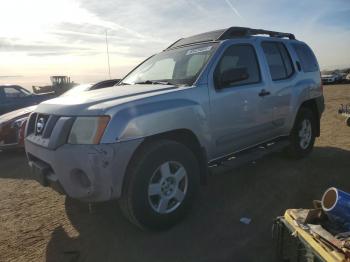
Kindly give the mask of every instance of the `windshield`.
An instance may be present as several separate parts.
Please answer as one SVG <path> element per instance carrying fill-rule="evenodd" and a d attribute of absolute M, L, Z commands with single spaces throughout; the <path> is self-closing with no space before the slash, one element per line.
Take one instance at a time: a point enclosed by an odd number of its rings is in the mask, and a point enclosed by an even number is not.
<path fill-rule="evenodd" d="M 212 43 L 208 44 L 204 44 L 176 49 L 162 52 L 152 57 L 143 63 L 125 78 L 119 85 L 128 84 L 163 84 L 186 85 L 192 85 L 196 79 L 214 51 L 218 43 Z"/>

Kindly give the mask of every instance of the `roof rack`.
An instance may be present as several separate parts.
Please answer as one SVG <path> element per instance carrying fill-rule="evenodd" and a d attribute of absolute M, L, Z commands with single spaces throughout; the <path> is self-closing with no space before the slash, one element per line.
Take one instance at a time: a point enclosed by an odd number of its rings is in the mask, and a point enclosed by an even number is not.
<path fill-rule="evenodd" d="M 221 40 L 228 39 L 236 37 L 243 37 L 257 35 L 268 35 L 271 37 L 295 39 L 295 38 L 294 34 L 288 33 L 279 32 L 275 31 L 271 31 L 262 29 L 257 29 L 242 27 L 231 27 L 226 30 L 217 40 Z"/>
<path fill-rule="evenodd" d="M 268 35 L 271 37 L 295 39 L 294 34 L 281 32 L 271 31 L 260 29 L 255 29 L 243 27 L 229 27 L 231 28 L 212 31 L 180 39 L 175 42 L 164 50 L 175 48 L 182 46 L 200 43 L 205 42 L 218 41 L 222 40 L 235 38 L 240 37 L 247 37 L 257 35 Z"/>

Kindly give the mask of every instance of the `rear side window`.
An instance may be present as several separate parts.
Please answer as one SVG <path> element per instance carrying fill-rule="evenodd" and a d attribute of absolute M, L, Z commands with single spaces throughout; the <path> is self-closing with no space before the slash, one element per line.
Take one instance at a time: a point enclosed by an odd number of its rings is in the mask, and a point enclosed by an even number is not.
<path fill-rule="evenodd" d="M 295 51 L 296 52 L 300 62 L 302 70 L 305 72 L 314 72 L 319 71 L 319 69 L 317 61 L 315 56 L 311 50 L 307 45 L 299 43 L 294 43 L 292 45 Z"/>
<path fill-rule="evenodd" d="M 268 64 L 272 80 L 277 81 L 275 80 L 280 80 L 288 78 L 294 73 L 293 65 L 289 54 L 286 48 L 283 43 L 273 42 L 263 42 L 262 45 L 263 50 Z"/>
<path fill-rule="evenodd" d="M 250 45 L 234 45 L 228 48 L 223 55 L 218 65 L 215 70 L 214 76 L 216 84 L 218 85 L 220 76 L 226 71 L 234 69 L 245 69 L 248 74 L 248 78 L 244 80 L 236 82 L 232 85 L 240 85 L 251 84 L 260 82 L 260 72 L 256 55 L 254 47 Z"/>
<path fill-rule="evenodd" d="M 26 95 L 27 94 L 23 93 L 19 90 L 13 87 L 5 87 L 4 89 L 5 97 L 8 98 L 14 98 L 25 97 Z"/>

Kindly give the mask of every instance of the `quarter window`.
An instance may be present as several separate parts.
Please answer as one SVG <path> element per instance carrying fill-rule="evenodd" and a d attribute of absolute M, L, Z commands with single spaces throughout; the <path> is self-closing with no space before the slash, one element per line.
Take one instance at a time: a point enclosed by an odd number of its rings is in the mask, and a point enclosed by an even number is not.
<path fill-rule="evenodd" d="M 315 56 L 311 50 L 307 45 L 303 44 L 294 44 L 292 45 L 297 54 L 298 57 L 300 61 L 301 67 L 304 72 L 314 72 L 319 71 L 319 69 L 317 61 Z"/>
<path fill-rule="evenodd" d="M 288 52 L 284 45 L 282 43 L 272 42 L 265 42 L 261 44 L 269 67 L 271 77 L 273 81 L 289 78 L 294 72 L 294 70 L 292 62 Z"/>
<path fill-rule="evenodd" d="M 226 50 L 221 59 L 218 65 L 215 70 L 214 76 L 214 80 L 217 87 L 220 86 L 220 77 L 226 72 L 237 70 L 242 70 L 247 73 L 247 77 L 243 80 L 237 81 L 231 84 L 230 86 L 243 85 L 247 84 L 251 84 L 260 82 L 260 72 L 258 63 L 255 51 L 252 45 L 233 45 Z"/>

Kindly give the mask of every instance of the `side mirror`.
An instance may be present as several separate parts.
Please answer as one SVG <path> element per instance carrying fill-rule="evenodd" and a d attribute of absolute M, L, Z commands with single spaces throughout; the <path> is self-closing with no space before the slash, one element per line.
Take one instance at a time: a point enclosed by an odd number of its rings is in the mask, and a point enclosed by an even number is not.
<path fill-rule="evenodd" d="M 219 83 L 218 88 L 224 88 L 229 86 L 237 82 L 245 80 L 249 78 L 249 73 L 247 72 L 247 68 L 233 68 L 235 69 L 230 69 L 225 71 L 221 74 Z"/>

